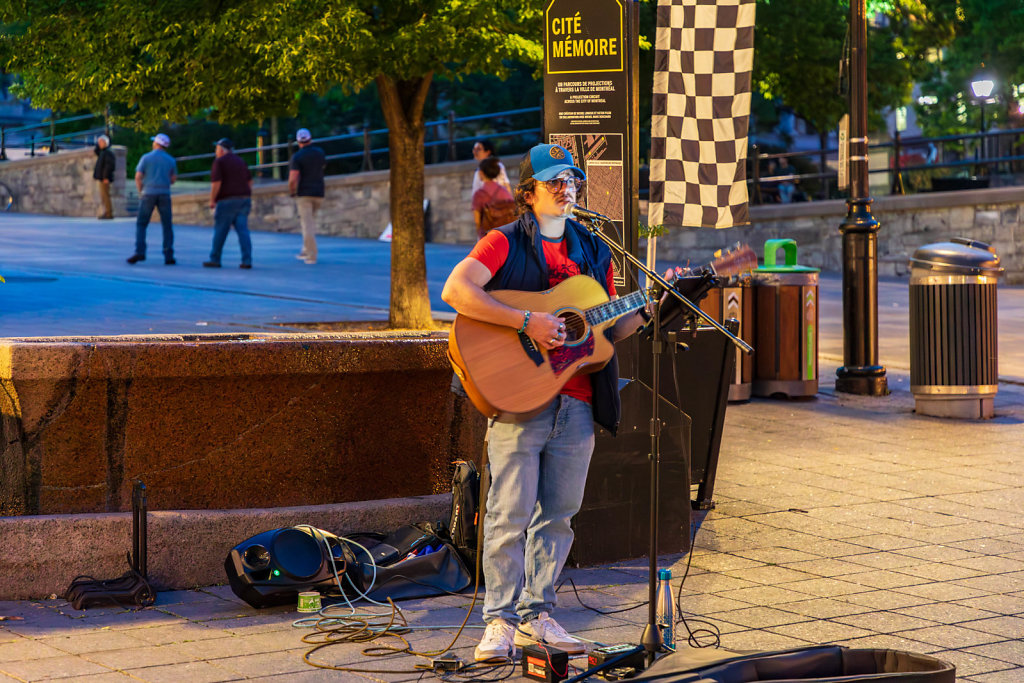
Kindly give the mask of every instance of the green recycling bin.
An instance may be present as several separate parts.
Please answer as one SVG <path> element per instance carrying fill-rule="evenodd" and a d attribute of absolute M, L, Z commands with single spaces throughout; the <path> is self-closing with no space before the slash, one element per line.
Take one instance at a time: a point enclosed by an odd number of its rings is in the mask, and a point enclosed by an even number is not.
<path fill-rule="evenodd" d="M 755 322 L 753 395 L 764 397 L 780 395 L 791 398 L 814 396 L 818 390 L 818 291 L 819 269 L 797 265 L 797 243 L 791 239 L 771 239 L 764 243 L 764 264 L 753 273 Z M 781 249 L 785 256 L 782 264 L 777 264 L 777 252 Z"/>

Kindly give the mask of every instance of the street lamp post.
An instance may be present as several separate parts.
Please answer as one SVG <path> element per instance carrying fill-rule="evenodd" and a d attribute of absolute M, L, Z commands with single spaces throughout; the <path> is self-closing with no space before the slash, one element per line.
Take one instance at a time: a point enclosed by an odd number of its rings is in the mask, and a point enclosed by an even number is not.
<path fill-rule="evenodd" d="M 986 149 L 986 137 L 985 104 L 989 102 L 994 88 L 994 81 L 990 78 L 980 76 L 971 82 L 970 86 L 975 99 L 979 103 L 980 109 L 980 131 L 982 135 L 980 142 L 981 154 L 982 161 L 987 158 Z"/>
<path fill-rule="evenodd" d="M 843 295 L 844 365 L 837 370 L 836 390 L 847 393 L 876 396 L 886 395 L 888 391 L 885 367 L 878 364 L 877 261 L 877 235 L 880 223 L 871 215 L 868 179 L 867 96 L 867 33 L 866 0 L 851 0 L 850 7 L 851 41 L 850 88 L 850 136 L 849 175 L 851 182 L 847 216 L 840 226 L 843 249 Z"/>

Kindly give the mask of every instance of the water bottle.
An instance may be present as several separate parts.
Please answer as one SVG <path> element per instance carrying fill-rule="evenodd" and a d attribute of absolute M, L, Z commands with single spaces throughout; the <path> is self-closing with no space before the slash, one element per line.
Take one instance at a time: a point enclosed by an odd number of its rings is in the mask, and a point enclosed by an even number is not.
<path fill-rule="evenodd" d="M 674 616 L 672 590 L 670 582 L 671 578 L 671 569 L 660 569 L 658 575 L 658 584 L 656 598 L 656 621 L 662 637 L 663 644 L 670 649 L 674 649 L 675 645 L 674 638 Z"/>

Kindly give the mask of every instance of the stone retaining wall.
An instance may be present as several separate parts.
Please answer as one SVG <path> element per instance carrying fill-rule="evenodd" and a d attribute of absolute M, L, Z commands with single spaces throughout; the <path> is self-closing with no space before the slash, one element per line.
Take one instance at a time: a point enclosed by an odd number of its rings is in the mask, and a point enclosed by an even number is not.
<path fill-rule="evenodd" d="M 1007 283 L 1024 284 L 1024 187 L 1001 188 L 880 197 L 873 203 L 873 213 L 881 225 L 878 242 L 879 274 L 895 276 L 907 274 L 907 260 L 917 247 L 959 235 L 991 244 L 1004 262 Z M 798 241 L 801 263 L 832 272 L 842 272 L 841 242 L 838 227 L 846 212 L 845 202 L 836 200 L 793 204 L 752 206 L 750 226 L 719 231 L 678 228 L 659 239 L 659 259 L 674 261 L 706 261 L 715 249 L 741 240 L 759 248 L 767 238 L 790 237 Z M 94 155 L 90 148 L 0 164 L 0 181 L 8 185 L 16 197 L 16 211 L 62 215 L 95 216 L 99 205 L 92 174 Z M 328 178 L 326 199 L 319 217 L 320 234 L 377 239 L 389 221 L 389 171 L 376 171 Z M 434 242 L 472 244 L 476 236 L 470 209 L 472 175 L 478 163 L 471 160 L 425 166 L 425 197 L 430 200 L 429 239 Z M 299 233 L 297 211 L 284 181 L 256 186 L 250 225 L 255 230 Z M 175 223 L 213 225 L 206 191 L 173 195 Z M 114 145 L 119 167 L 113 193 L 116 213 L 124 215 L 125 149 Z M 506 164 L 513 185 L 517 180 L 517 164 Z"/>
<path fill-rule="evenodd" d="M 909 273 L 907 262 L 917 247 L 959 236 L 989 243 L 1000 257 L 1006 270 L 1004 281 L 1009 284 L 1024 284 L 1024 187 L 1003 188 L 881 197 L 873 203 L 872 212 L 880 224 L 878 239 L 879 274 L 883 276 L 903 276 Z M 664 260 L 701 262 L 710 259 L 714 250 L 738 241 L 750 243 L 760 254 L 766 239 L 783 237 L 796 239 L 800 263 L 830 272 L 842 272 L 842 245 L 839 226 L 846 214 L 846 202 L 836 201 L 751 206 L 751 226 L 721 230 L 676 229 L 658 240 L 658 257 Z"/>
<path fill-rule="evenodd" d="M 351 175 L 331 176 L 326 179 L 325 200 L 318 217 L 319 234 L 374 239 L 382 233 L 389 222 L 389 171 L 374 171 Z M 425 198 L 430 201 L 428 241 L 443 243 L 473 243 L 477 238 L 470 208 L 473 172 L 479 166 L 475 160 L 425 166 Z M 289 197 L 287 183 L 277 182 L 255 186 L 253 192 L 253 206 L 249 224 L 251 229 L 295 233 L 300 232 L 294 198 Z M 212 211 L 209 207 L 209 192 L 174 194 L 173 207 L 175 223 L 212 226 Z M 519 167 L 507 169 L 514 184 Z"/>
<path fill-rule="evenodd" d="M 95 217 L 101 213 L 101 204 L 96 182 L 92 176 L 96 158 L 92 148 L 58 152 L 52 155 L 44 155 L 0 163 L 0 181 L 9 187 L 14 198 L 13 212 L 88 217 Z M 115 216 L 127 215 L 125 207 L 126 187 L 126 148 L 117 144 L 111 147 L 117 161 L 115 179 L 111 187 L 111 197 Z"/>

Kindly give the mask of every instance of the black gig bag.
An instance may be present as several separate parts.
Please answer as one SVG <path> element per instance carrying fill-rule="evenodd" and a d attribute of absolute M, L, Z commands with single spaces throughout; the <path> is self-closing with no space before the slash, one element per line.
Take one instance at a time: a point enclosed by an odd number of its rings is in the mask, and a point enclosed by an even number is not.
<path fill-rule="evenodd" d="M 452 483 L 452 500 L 447 529 L 448 536 L 467 567 L 474 568 L 477 562 L 479 513 L 480 482 L 481 478 L 475 465 L 472 461 L 459 460 L 454 463 L 455 467 Z"/>
<path fill-rule="evenodd" d="M 437 535 L 429 522 L 415 525 L 405 525 L 389 535 L 377 534 L 360 534 L 347 536 L 365 547 L 366 551 L 350 543 L 350 547 L 355 555 L 362 586 L 370 587 L 367 596 L 381 603 L 388 598 L 395 600 L 430 597 L 462 592 L 472 584 L 472 576 L 455 548 Z"/>

